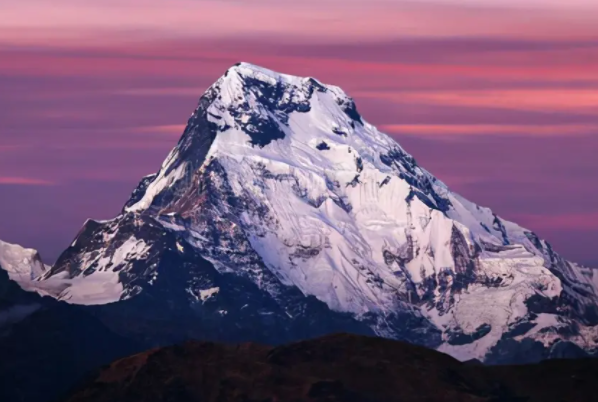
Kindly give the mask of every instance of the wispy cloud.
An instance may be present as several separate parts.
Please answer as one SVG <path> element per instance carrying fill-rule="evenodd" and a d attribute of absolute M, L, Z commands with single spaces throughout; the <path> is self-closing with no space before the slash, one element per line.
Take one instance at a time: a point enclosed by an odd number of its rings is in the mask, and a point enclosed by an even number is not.
<path fill-rule="evenodd" d="M 194 87 L 157 87 L 153 88 L 139 88 L 119 90 L 114 91 L 113 93 L 118 95 L 139 96 L 179 96 L 177 95 L 186 96 L 197 96 L 203 92 L 206 88 Z"/>
<path fill-rule="evenodd" d="M 17 150 L 17 149 L 21 148 L 20 146 L 12 145 L 0 145 L 0 153 L 4 152 L 8 152 Z"/>
<path fill-rule="evenodd" d="M 561 136 L 566 137 L 591 135 L 598 136 L 598 125 L 575 124 L 563 125 L 554 124 L 552 125 L 541 125 L 523 124 L 519 125 L 501 124 L 438 124 L 434 125 L 428 124 L 389 124 L 380 126 L 380 130 L 392 134 L 406 134 L 422 136 L 468 136 L 473 135 L 480 136 L 491 135 L 532 136 Z"/>
<path fill-rule="evenodd" d="M 180 136 L 183 132 L 186 126 L 183 124 L 174 124 L 170 125 L 146 126 L 134 128 L 134 131 L 140 133 L 151 133 L 166 134 L 170 134 Z"/>
<path fill-rule="evenodd" d="M 35 178 L 17 177 L 4 177 L 0 176 L 0 185 L 14 185 L 37 186 L 48 186 L 55 185 L 55 182 L 42 179 Z"/>
<path fill-rule="evenodd" d="M 598 230 L 598 212 L 594 213 L 580 214 L 546 215 L 521 215 L 515 216 L 522 225 L 526 225 L 531 228 L 544 229 L 591 230 Z"/>
<path fill-rule="evenodd" d="M 43 0 L 4 0 L 0 8 L 3 18 L 0 22 L 3 41 L 74 41 L 96 41 L 113 33 L 125 30 L 147 38 L 170 36 L 207 38 L 255 35 L 302 38 L 314 41 L 331 39 L 347 42 L 411 36 L 479 36 L 525 38 L 543 37 L 554 38 L 589 37 L 598 34 L 594 16 L 598 6 L 589 2 L 567 2 L 567 7 L 535 0 L 478 2 L 458 0 L 441 0 L 421 2 L 402 0 L 343 1 L 342 5 L 338 0 L 304 1 L 275 1 L 259 0 L 248 2 L 238 1 L 188 0 L 131 0 L 92 2 L 57 0 L 50 2 Z"/>
<path fill-rule="evenodd" d="M 594 90 L 546 89 L 539 89 L 517 90 L 470 90 L 410 92 L 406 91 L 388 92 L 383 91 L 369 92 L 365 91 L 356 93 L 356 96 L 381 99 L 402 103 L 415 102 L 451 106 L 463 106 L 473 108 L 497 108 L 517 110 L 544 111 L 568 111 L 592 113 L 598 112 L 598 91 Z"/>

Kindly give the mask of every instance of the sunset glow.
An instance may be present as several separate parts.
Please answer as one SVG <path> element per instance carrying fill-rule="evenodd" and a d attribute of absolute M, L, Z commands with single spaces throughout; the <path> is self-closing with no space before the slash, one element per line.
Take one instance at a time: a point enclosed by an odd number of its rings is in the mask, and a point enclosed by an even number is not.
<path fill-rule="evenodd" d="M 0 3 L 0 192 L 1 220 L 0 237 L 37 248 L 50 259 L 69 242 L 85 219 L 111 217 L 119 210 L 140 177 L 154 171 L 183 131 L 185 122 L 202 92 L 233 64 L 243 60 L 286 73 L 312 77 L 343 87 L 355 100 L 364 118 L 397 139 L 418 161 L 459 193 L 535 230 L 554 243 L 568 257 L 582 261 L 592 259 L 593 248 L 580 239 L 598 240 L 598 188 L 594 185 L 598 164 L 598 2 L 581 0 L 567 2 L 539 0 L 478 2 L 450 0 L 422 2 L 373 0 L 368 2 L 327 0 L 302 2 L 263 0 L 252 2 L 192 0 L 109 0 L 90 2 L 70 0 L 10 0 Z M 25 196 L 44 200 L 43 206 L 34 208 L 20 201 Z M 51 219 L 62 220 L 61 233 L 50 236 Z"/>

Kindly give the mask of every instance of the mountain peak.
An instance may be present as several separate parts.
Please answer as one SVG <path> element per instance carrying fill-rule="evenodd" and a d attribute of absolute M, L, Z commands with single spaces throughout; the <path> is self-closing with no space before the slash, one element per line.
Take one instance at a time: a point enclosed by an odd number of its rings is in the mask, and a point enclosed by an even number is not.
<path fill-rule="evenodd" d="M 287 174 L 289 169 L 297 168 L 319 173 L 318 188 L 325 189 L 330 183 L 355 181 L 366 163 L 383 172 L 391 171 L 393 160 L 397 159 L 398 165 L 407 164 L 402 169 L 406 175 L 420 177 L 413 182 L 424 183 L 434 179 L 417 166 L 414 159 L 391 139 L 363 120 L 351 98 L 339 87 L 323 84 L 313 78 L 297 77 L 280 73 L 247 63 L 239 63 L 231 68 L 205 92 L 191 117 L 180 141 L 163 163 L 162 168 L 139 200 L 126 206 L 124 211 L 141 211 L 153 205 L 170 210 L 172 197 L 155 197 L 164 191 L 181 194 L 189 190 L 189 179 L 199 170 L 204 169 L 213 159 L 223 163 L 244 160 L 260 164 L 280 166 L 281 174 Z M 334 178 L 341 171 L 343 178 Z M 386 175 L 378 180 L 384 182 Z M 327 175 L 325 170 L 335 174 Z"/>
<path fill-rule="evenodd" d="M 302 78 L 276 72 L 270 69 L 246 62 L 239 62 L 230 67 L 224 75 L 227 76 L 231 73 L 237 74 L 239 77 L 260 78 L 261 80 L 273 83 L 276 81 L 283 81 L 288 82 L 301 80 Z"/>
<path fill-rule="evenodd" d="M 301 86 L 303 83 L 308 82 L 314 85 L 318 85 L 324 87 L 328 87 L 314 78 L 310 77 L 302 77 L 281 73 L 270 69 L 246 62 L 239 62 L 228 69 L 224 76 L 224 77 L 228 77 L 229 74 L 235 74 L 243 79 L 247 78 L 254 79 L 273 85 L 277 83 L 290 84 L 290 85 Z"/>
<path fill-rule="evenodd" d="M 288 121 L 288 115 L 293 112 L 305 113 L 310 111 L 313 93 L 327 93 L 334 99 L 335 103 L 345 111 L 349 117 L 361 123 L 361 118 L 357 112 L 353 100 L 345 94 L 343 90 L 336 86 L 326 85 L 311 77 L 301 77 L 284 74 L 248 63 L 237 63 L 226 72 L 215 84 L 210 87 L 204 96 L 213 97 L 209 102 L 212 103 L 211 112 L 212 117 L 218 119 L 223 111 L 227 110 L 233 114 L 238 114 L 252 110 L 268 112 L 272 115 L 273 119 L 269 119 L 264 116 L 261 123 L 273 126 L 273 120 L 277 120 L 285 126 Z M 263 140 L 254 139 L 254 145 L 266 145 Z M 246 122 L 241 121 L 236 123 L 243 125 L 243 129 L 247 129 Z M 233 123 L 224 126 L 220 125 L 222 129 L 233 126 Z M 251 129 L 245 130 L 250 134 Z"/>

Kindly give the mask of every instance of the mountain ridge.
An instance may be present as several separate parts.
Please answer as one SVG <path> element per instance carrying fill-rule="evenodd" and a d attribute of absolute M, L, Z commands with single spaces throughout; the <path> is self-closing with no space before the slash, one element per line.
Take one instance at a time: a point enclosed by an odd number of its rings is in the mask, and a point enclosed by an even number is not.
<path fill-rule="evenodd" d="M 171 347 L 154 349 L 116 361 L 100 370 L 72 391 L 65 401 L 140 401 L 149 402 L 175 399 L 180 402 L 205 401 L 274 401 L 278 400 L 363 402 L 420 401 L 550 402 L 594 400 L 596 387 L 593 381 L 598 370 L 598 361 L 592 359 L 551 361 L 531 366 L 484 366 L 461 363 L 446 355 L 424 348 L 396 341 L 344 334 L 333 334 L 325 337 L 274 347 L 252 344 L 229 345 L 192 341 Z"/>

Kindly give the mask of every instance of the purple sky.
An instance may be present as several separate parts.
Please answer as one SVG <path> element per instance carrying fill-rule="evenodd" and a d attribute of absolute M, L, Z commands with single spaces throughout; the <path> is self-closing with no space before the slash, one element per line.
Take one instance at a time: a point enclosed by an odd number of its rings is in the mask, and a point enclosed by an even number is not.
<path fill-rule="evenodd" d="M 67 246 L 87 218 L 102 219 L 115 217 L 142 175 L 155 172 L 182 132 L 183 126 L 202 92 L 236 61 L 248 61 L 287 73 L 308 76 L 343 87 L 354 98 L 363 117 L 398 140 L 425 167 L 459 193 L 541 234 L 568 258 L 581 262 L 598 262 L 598 27 L 595 23 L 598 7 L 593 0 L 564 2 L 545 0 L 489 1 L 482 7 L 465 0 L 441 0 L 419 3 L 397 0 L 345 1 L 321 0 L 316 14 L 314 2 L 258 0 L 249 7 L 244 1 L 138 0 L 83 2 L 72 0 L 35 0 L 4 0 L 0 6 L 0 30 L 0 239 L 39 249 L 49 263 Z"/>

